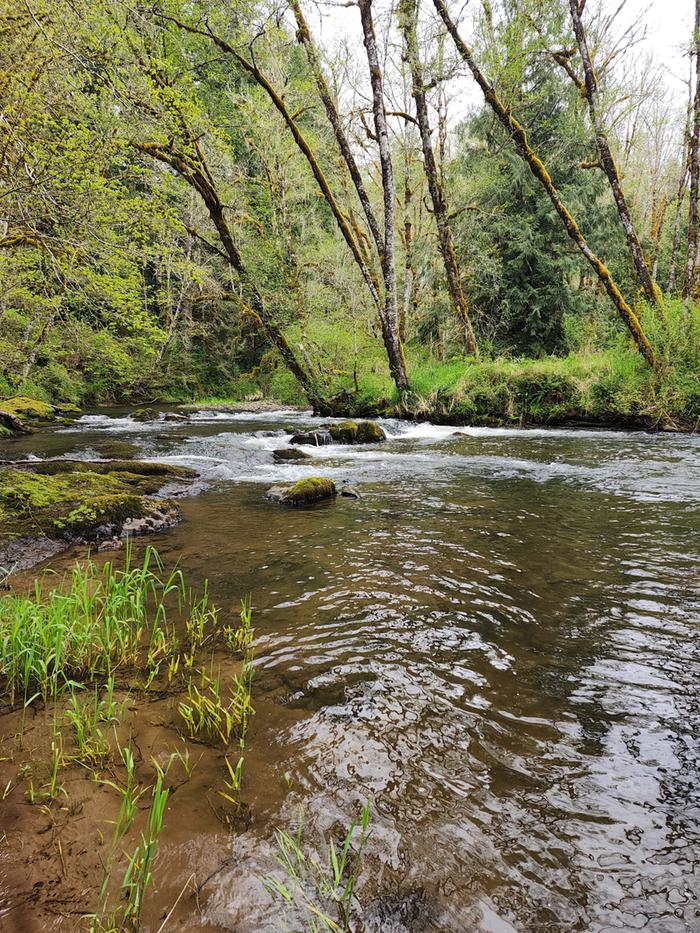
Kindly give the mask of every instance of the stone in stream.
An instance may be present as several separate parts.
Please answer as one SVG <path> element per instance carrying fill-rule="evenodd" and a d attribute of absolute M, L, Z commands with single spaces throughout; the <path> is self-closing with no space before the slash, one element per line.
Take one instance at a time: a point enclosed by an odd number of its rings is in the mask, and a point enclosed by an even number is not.
<path fill-rule="evenodd" d="M 4 538 L 37 541 L 35 547 L 25 546 L 26 555 L 20 561 L 14 551 L 0 544 L 0 568 L 11 572 L 44 559 L 45 553 L 58 552 L 64 545 L 75 543 L 99 543 L 128 535 L 159 531 L 172 526 L 180 518 L 177 503 L 164 496 L 163 491 L 169 483 L 190 483 L 197 475 L 194 470 L 170 464 L 133 461 L 90 461 L 59 459 L 42 461 L 18 461 L 0 466 L 0 543 Z"/>
<path fill-rule="evenodd" d="M 148 407 L 136 408 L 131 414 L 131 418 L 138 421 L 149 421 L 158 420 L 158 413 L 155 409 Z"/>
<path fill-rule="evenodd" d="M 310 432 L 294 434 L 290 439 L 290 444 L 310 446 L 325 446 L 333 443 L 333 439 L 328 431 L 318 431 L 316 432 Z"/>
<path fill-rule="evenodd" d="M 386 440 L 386 433 L 376 422 L 370 421 L 359 422 L 348 420 L 336 424 L 330 425 L 327 430 L 295 434 L 291 438 L 291 444 L 314 446 L 325 446 L 332 443 L 346 445 L 379 443 Z"/>
<path fill-rule="evenodd" d="M 380 425 L 373 421 L 363 421 L 358 424 L 356 440 L 357 444 L 374 443 L 378 443 L 386 440 L 386 433 Z"/>
<path fill-rule="evenodd" d="M 309 455 L 302 451 L 294 448 L 281 448 L 273 451 L 273 459 L 275 463 L 281 463 L 305 460 L 310 459 Z"/>
<path fill-rule="evenodd" d="M 339 494 L 341 497 L 350 498 L 357 500 L 362 499 L 361 495 L 357 489 L 353 486 L 348 484 L 344 484 L 339 490 Z"/>
<path fill-rule="evenodd" d="M 20 434 L 32 433 L 27 421 L 40 424 L 57 423 L 68 423 L 61 415 L 68 413 L 78 413 L 79 409 L 71 404 L 54 405 L 26 396 L 16 396 L 0 400 L 0 438 Z"/>
<path fill-rule="evenodd" d="M 327 499 L 335 498 L 337 491 L 335 485 L 331 480 L 321 477 L 309 477 L 292 484 L 281 484 L 271 487 L 264 496 L 269 500 L 284 505 L 296 507 Z"/>

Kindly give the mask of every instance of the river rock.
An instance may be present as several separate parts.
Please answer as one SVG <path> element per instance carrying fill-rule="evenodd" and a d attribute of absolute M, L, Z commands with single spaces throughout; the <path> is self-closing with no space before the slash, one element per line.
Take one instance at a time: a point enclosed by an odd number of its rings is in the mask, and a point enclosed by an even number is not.
<path fill-rule="evenodd" d="M 158 413 L 155 409 L 148 407 L 136 408 L 131 414 L 131 418 L 138 421 L 150 421 L 158 419 Z"/>
<path fill-rule="evenodd" d="M 358 424 L 356 443 L 361 444 L 378 443 L 386 440 L 386 433 L 375 421 L 363 421 Z"/>
<path fill-rule="evenodd" d="M 360 493 L 354 486 L 348 485 L 343 485 L 339 491 L 339 495 L 342 497 L 350 498 L 358 500 L 362 498 Z"/>
<path fill-rule="evenodd" d="M 335 498 L 337 491 L 335 485 L 331 480 L 321 477 L 309 477 L 292 484 L 281 484 L 271 487 L 265 495 L 268 500 L 284 505 L 298 507 L 318 501 Z"/>
<path fill-rule="evenodd" d="M 333 439 L 331 435 L 328 431 L 318 431 L 316 432 L 311 432 L 294 434 L 290 440 L 290 444 L 310 446 L 324 446 L 334 443 Z"/>
<path fill-rule="evenodd" d="M 359 427 L 357 422 L 351 420 L 347 420 L 329 427 L 329 432 L 335 443 L 346 444 L 352 444 L 357 443 L 357 438 Z"/>
<path fill-rule="evenodd" d="M 273 451 L 273 459 L 275 463 L 281 463 L 306 460 L 306 459 L 310 459 L 309 455 L 302 451 L 295 448 L 282 448 Z"/>
<path fill-rule="evenodd" d="M 379 443 L 387 439 L 383 429 L 374 421 L 364 421 L 358 422 L 349 420 L 329 425 L 325 430 L 294 434 L 291 438 L 291 444 L 314 446 L 325 446 L 329 444 L 341 444 L 346 445 Z"/>

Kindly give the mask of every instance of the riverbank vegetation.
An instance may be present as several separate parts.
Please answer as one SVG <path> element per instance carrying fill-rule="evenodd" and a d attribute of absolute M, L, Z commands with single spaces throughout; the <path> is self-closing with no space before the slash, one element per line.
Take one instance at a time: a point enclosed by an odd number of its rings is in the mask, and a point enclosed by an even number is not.
<path fill-rule="evenodd" d="M 172 838 L 175 826 L 198 819 L 209 829 L 201 805 L 220 827 L 233 825 L 239 817 L 245 738 L 251 713 L 252 635 L 250 606 L 244 603 L 238 619 L 224 618 L 203 592 L 191 593 L 180 571 L 165 572 L 155 551 L 148 547 L 139 563 L 127 551 L 124 561 L 77 565 L 65 579 L 50 575 L 37 582 L 33 594 L 0 597 L 0 697 L 7 737 L 0 768 L 3 809 L 3 845 L 21 837 L 12 862 L 18 891 L 36 874 L 37 880 L 32 898 L 34 917 L 55 918 L 55 905 L 92 931 L 137 930 L 146 912 L 158 846 Z M 58 880 L 44 886 L 41 864 L 55 857 L 62 868 Z M 48 825 L 57 852 L 44 853 L 44 823 Z M 195 876 L 187 885 L 189 911 Z M 167 878 L 157 880 L 161 893 L 168 890 Z M 176 890 L 168 906 L 176 906 Z"/>
<path fill-rule="evenodd" d="M 37 9 L 0 5 L 5 43 L 1 53 L 3 233 L 0 237 L 0 396 L 29 396 L 51 404 L 265 396 L 309 405 L 326 414 L 384 410 L 448 420 L 520 423 L 586 421 L 695 429 L 699 415 L 698 221 L 700 94 L 674 101 L 660 66 L 637 53 L 643 23 L 629 24 L 597 6 L 561 2 L 489 5 L 458 24 L 443 2 L 374 7 L 363 0 L 354 23 L 363 54 L 322 41 L 317 15 L 299 5 L 247 4 L 234 19 L 209 2 L 135 8 L 110 0 L 87 4 L 44 0 Z"/>

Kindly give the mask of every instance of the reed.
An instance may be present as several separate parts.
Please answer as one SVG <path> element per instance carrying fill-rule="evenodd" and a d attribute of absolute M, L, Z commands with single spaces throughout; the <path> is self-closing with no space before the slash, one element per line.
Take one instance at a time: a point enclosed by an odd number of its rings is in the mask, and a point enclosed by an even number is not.
<path fill-rule="evenodd" d="M 119 568 L 109 561 L 100 567 L 92 561 L 75 567 L 68 579 L 47 590 L 47 578 L 37 582 L 32 598 L 12 595 L 0 598 L 0 693 L 13 704 L 21 696 L 26 706 L 39 698 L 44 701 L 99 676 L 111 677 L 115 670 L 145 662 L 151 673 L 166 657 L 169 661 L 178 647 L 174 627 L 167 620 L 166 601 L 176 600 L 178 612 L 182 612 L 186 594 L 182 573 L 177 570 L 164 577 L 156 550 L 148 547 L 141 565 L 133 567 L 128 549 L 124 567 Z M 193 601 L 186 609 L 198 613 L 198 604 Z"/>
<path fill-rule="evenodd" d="M 230 676 L 224 680 L 220 664 L 215 670 L 213 657 L 209 669 L 202 667 L 196 671 L 197 680 L 191 675 L 187 687 L 187 701 L 181 701 L 178 706 L 178 710 L 187 727 L 191 738 L 201 737 L 228 745 L 234 733 L 244 736 L 251 711 L 249 674 L 245 662 L 241 674 Z"/>
<path fill-rule="evenodd" d="M 368 838 L 371 802 L 367 801 L 359 817 L 353 820 L 339 846 L 331 839 L 328 844 L 325 863 L 306 853 L 302 844 L 303 824 L 301 818 L 295 835 L 279 829 L 275 831 L 278 853 L 275 859 L 282 870 L 283 876 L 267 875 L 263 881 L 265 888 L 280 903 L 285 914 L 295 912 L 295 921 L 303 917 L 304 929 L 314 933 L 325 931 L 332 933 L 347 933 L 360 927 L 353 925 L 355 889 L 362 868 L 362 854 Z M 353 839 L 358 828 L 361 832 L 357 844 L 353 847 Z"/>

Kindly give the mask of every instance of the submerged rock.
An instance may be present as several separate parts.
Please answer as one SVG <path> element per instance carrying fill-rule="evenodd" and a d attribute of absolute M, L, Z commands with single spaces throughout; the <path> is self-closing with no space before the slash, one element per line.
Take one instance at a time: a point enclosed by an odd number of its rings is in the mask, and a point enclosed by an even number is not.
<path fill-rule="evenodd" d="M 283 505 L 296 506 L 301 506 L 322 500 L 335 498 L 337 491 L 334 482 L 324 477 L 309 477 L 292 484 L 282 484 L 271 487 L 266 494 L 266 498 Z"/>
<path fill-rule="evenodd" d="M 45 536 L 35 537 L 22 537 L 0 541 L 0 580 L 4 581 L 6 577 L 13 573 L 23 571 L 66 550 L 70 545 L 70 541 L 54 539 Z"/>
<path fill-rule="evenodd" d="M 310 459 L 309 455 L 302 451 L 294 448 L 281 448 L 273 451 L 273 460 L 277 463 L 281 463 L 306 460 Z"/>
<path fill-rule="evenodd" d="M 106 441 L 94 445 L 93 448 L 100 456 L 106 459 L 111 459 L 126 460 L 134 458 L 139 452 L 138 446 L 129 442 L 121 441 Z"/>
<path fill-rule="evenodd" d="M 360 493 L 354 486 L 350 485 L 343 485 L 339 491 L 339 495 L 342 497 L 350 498 L 358 500 L 362 498 Z"/>

